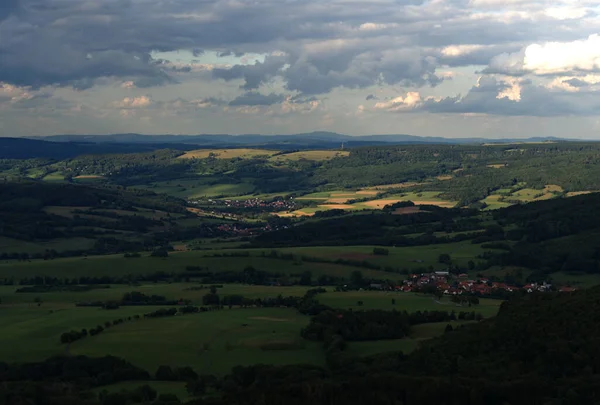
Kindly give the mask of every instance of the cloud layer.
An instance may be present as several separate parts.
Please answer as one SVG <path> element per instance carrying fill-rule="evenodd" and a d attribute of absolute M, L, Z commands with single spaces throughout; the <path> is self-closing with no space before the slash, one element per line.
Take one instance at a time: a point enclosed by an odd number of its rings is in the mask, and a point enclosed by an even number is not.
<path fill-rule="evenodd" d="M 600 102 L 600 7 L 595 0 L 334 0 L 323 1 L 237 0 L 102 0 L 5 0 L 0 3 L 0 114 L 10 115 L 10 125 L 0 126 L 1 135 L 41 134 L 54 127 L 66 132 L 78 131 L 87 122 L 105 132 L 117 132 L 122 129 L 144 132 L 159 115 L 168 132 L 198 131 L 210 119 L 211 131 L 244 132 L 247 125 L 267 133 L 275 126 L 289 132 L 327 128 L 337 130 L 373 128 L 370 132 L 394 132 L 400 111 L 410 127 L 420 127 L 425 135 L 438 126 L 432 122 L 424 126 L 416 120 L 457 114 L 513 117 L 596 116 Z M 56 127 L 21 125 L 44 108 L 55 113 Z M 146 117 L 147 128 L 139 118 Z"/>

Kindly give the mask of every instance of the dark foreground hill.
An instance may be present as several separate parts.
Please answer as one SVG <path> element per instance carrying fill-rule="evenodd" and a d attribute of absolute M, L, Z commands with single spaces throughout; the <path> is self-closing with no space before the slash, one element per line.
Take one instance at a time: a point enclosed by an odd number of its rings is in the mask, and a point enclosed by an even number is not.
<path fill-rule="evenodd" d="M 349 361 L 327 377 L 317 369 L 258 367 L 250 369 L 236 369 L 224 382 L 225 397 L 222 402 L 198 401 L 194 404 L 296 404 L 445 405 L 521 405 L 600 404 L 600 288 L 569 294 L 531 295 L 519 300 L 503 304 L 500 314 L 495 318 L 460 328 L 426 344 L 409 357 L 391 353 L 383 354 L 360 361 Z"/>

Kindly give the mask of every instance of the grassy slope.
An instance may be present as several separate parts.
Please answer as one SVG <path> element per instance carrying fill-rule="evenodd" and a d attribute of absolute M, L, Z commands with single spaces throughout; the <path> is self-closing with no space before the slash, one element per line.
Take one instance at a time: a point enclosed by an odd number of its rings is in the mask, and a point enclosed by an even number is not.
<path fill-rule="evenodd" d="M 238 148 L 240 149 L 202 149 L 190 151 L 178 157 L 178 159 L 187 159 L 196 158 L 201 159 L 208 158 L 210 154 L 214 154 L 216 158 L 222 159 L 243 158 L 247 159 L 259 156 L 271 156 L 279 151 L 260 149 Z"/>
<path fill-rule="evenodd" d="M 415 293 L 404 293 L 373 291 L 349 291 L 347 292 L 330 292 L 319 295 L 318 299 L 322 303 L 331 307 L 356 310 L 370 310 L 374 309 L 389 310 L 405 310 L 410 313 L 418 311 L 432 310 L 443 311 L 473 311 L 481 313 L 485 317 L 491 317 L 497 314 L 501 300 L 482 299 L 479 305 L 470 307 L 466 306 L 458 306 L 450 302 L 448 298 L 444 297 L 439 303 L 435 302 L 432 297 Z M 397 302 L 394 306 L 392 303 L 392 298 Z M 362 301 L 363 305 L 359 306 L 357 301 Z"/>
<path fill-rule="evenodd" d="M 95 289 L 83 292 L 70 292 L 66 291 L 45 293 L 15 293 L 19 286 L 0 286 L 0 295 L 3 304 L 12 305 L 32 304 L 36 297 L 40 297 L 45 304 L 60 305 L 71 305 L 78 302 L 93 301 L 108 301 L 121 299 L 126 292 L 139 291 L 147 295 L 160 295 L 172 300 L 182 298 L 191 300 L 194 305 L 202 305 L 202 297 L 208 293 L 209 289 L 195 290 L 188 290 L 192 287 L 200 287 L 196 284 L 190 283 L 157 283 L 137 286 L 117 285 L 112 285 L 107 289 Z M 249 298 L 256 298 L 275 297 L 279 295 L 288 296 L 303 296 L 309 287 L 297 286 L 286 287 L 242 285 L 228 284 L 218 290 L 218 295 L 229 295 L 240 294 Z"/>
<path fill-rule="evenodd" d="M 66 277 L 71 278 L 83 276 L 100 276 L 104 275 L 117 276 L 149 274 L 157 271 L 174 272 L 184 272 L 187 266 L 199 266 L 206 267 L 212 271 L 226 270 L 241 271 L 247 266 L 252 266 L 258 269 L 281 274 L 296 274 L 306 271 L 311 271 L 314 278 L 324 274 L 344 277 L 348 277 L 356 267 L 326 263 L 312 263 L 306 262 L 296 265 L 292 262 L 260 257 L 205 257 L 206 252 L 198 251 L 172 253 L 168 259 L 152 258 L 147 256 L 134 259 L 126 259 L 121 255 L 96 256 L 87 258 L 70 258 L 47 261 L 40 260 L 17 263 L 13 261 L 0 264 L 0 277 L 8 278 L 13 277 L 17 279 L 22 277 L 43 276 Z M 373 270 L 361 269 L 365 277 L 399 279 L 400 275 Z"/>
<path fill-rule="evenodd" d="M 125 359 L 152 372 L 161 364 L 168 364 L 174 366 L 189 366 L 204 373 L 225 374 L 235 365 L 247 365 L 259 363 L 276 364 L 280 365 L 298 363 L 324 364 L 324 356 L 319 343 L 302 341 L 298 331 L 308 323 L 309 318 L 291 309 L 269 308 L 258 309 L 235 309 L 127 323 L 113 328 L 94 338 L 82 340 L 72 344 L 71 353 L 97 356 L 108 353 Z M 262 350 L 260 344 L 281 343 L 297 345 L 295 349 L 277 350 Z"/>
<path fill-rule="evenodd" d="M 53 249 L 59 252 L 70 250 L 90 249 L 94 244 L 94 240 L 82 237 L 53 239 L 45 242 L 31 242 L 5 237 L 0 237 L 0 252 L 25 252 L 31 254 L 42 253 L 46 250 Z"/>

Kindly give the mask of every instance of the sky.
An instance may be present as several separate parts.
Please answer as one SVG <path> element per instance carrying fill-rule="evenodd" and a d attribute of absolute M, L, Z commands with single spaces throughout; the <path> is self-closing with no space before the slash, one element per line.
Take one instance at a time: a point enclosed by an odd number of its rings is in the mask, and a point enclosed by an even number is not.
<path fill-rule="evenodd" d="M 286 134 L 328 130 L 351 135 L 396 134 L 454 137 L 523 138 L 543 135 L 600 140 L 600 0 L 95 0 L 0 0 L 0 136 L 131 133 L 156 134 Z"/>

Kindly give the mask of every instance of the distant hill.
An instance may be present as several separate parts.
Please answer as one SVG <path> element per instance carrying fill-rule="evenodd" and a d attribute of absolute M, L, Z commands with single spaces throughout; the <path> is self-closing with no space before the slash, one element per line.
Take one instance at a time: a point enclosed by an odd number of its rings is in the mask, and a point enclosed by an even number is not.
<path fill-rule="evenodd" d="M 208 146 L 223 146 L 230 147 L 242 145 L 246 146 L 273 145 L 292 147 L 307 147 L 312 148 L 339 147 L 342 142 L 347 147 L 386 144 L 467 144 L 560 141 L 565 139 L 550 137 L 536 137 L 524 139 L 449 138 L 441 137 L 423 137 L 404 134 L 388 135 L 374 135 L 352 136 L 330 132 L 313 132 L 306 133 L 283 135 L 271 135 L 249 134 L 236 135 L 220 134 L 188 135 L 152 135 L 132 134 L 90 135 L 58 135 L 32 138 L 42 140 L 58 142 L 75 142 L 149 144 L 163 143 L 168 144 L 188 144 Z"/>

